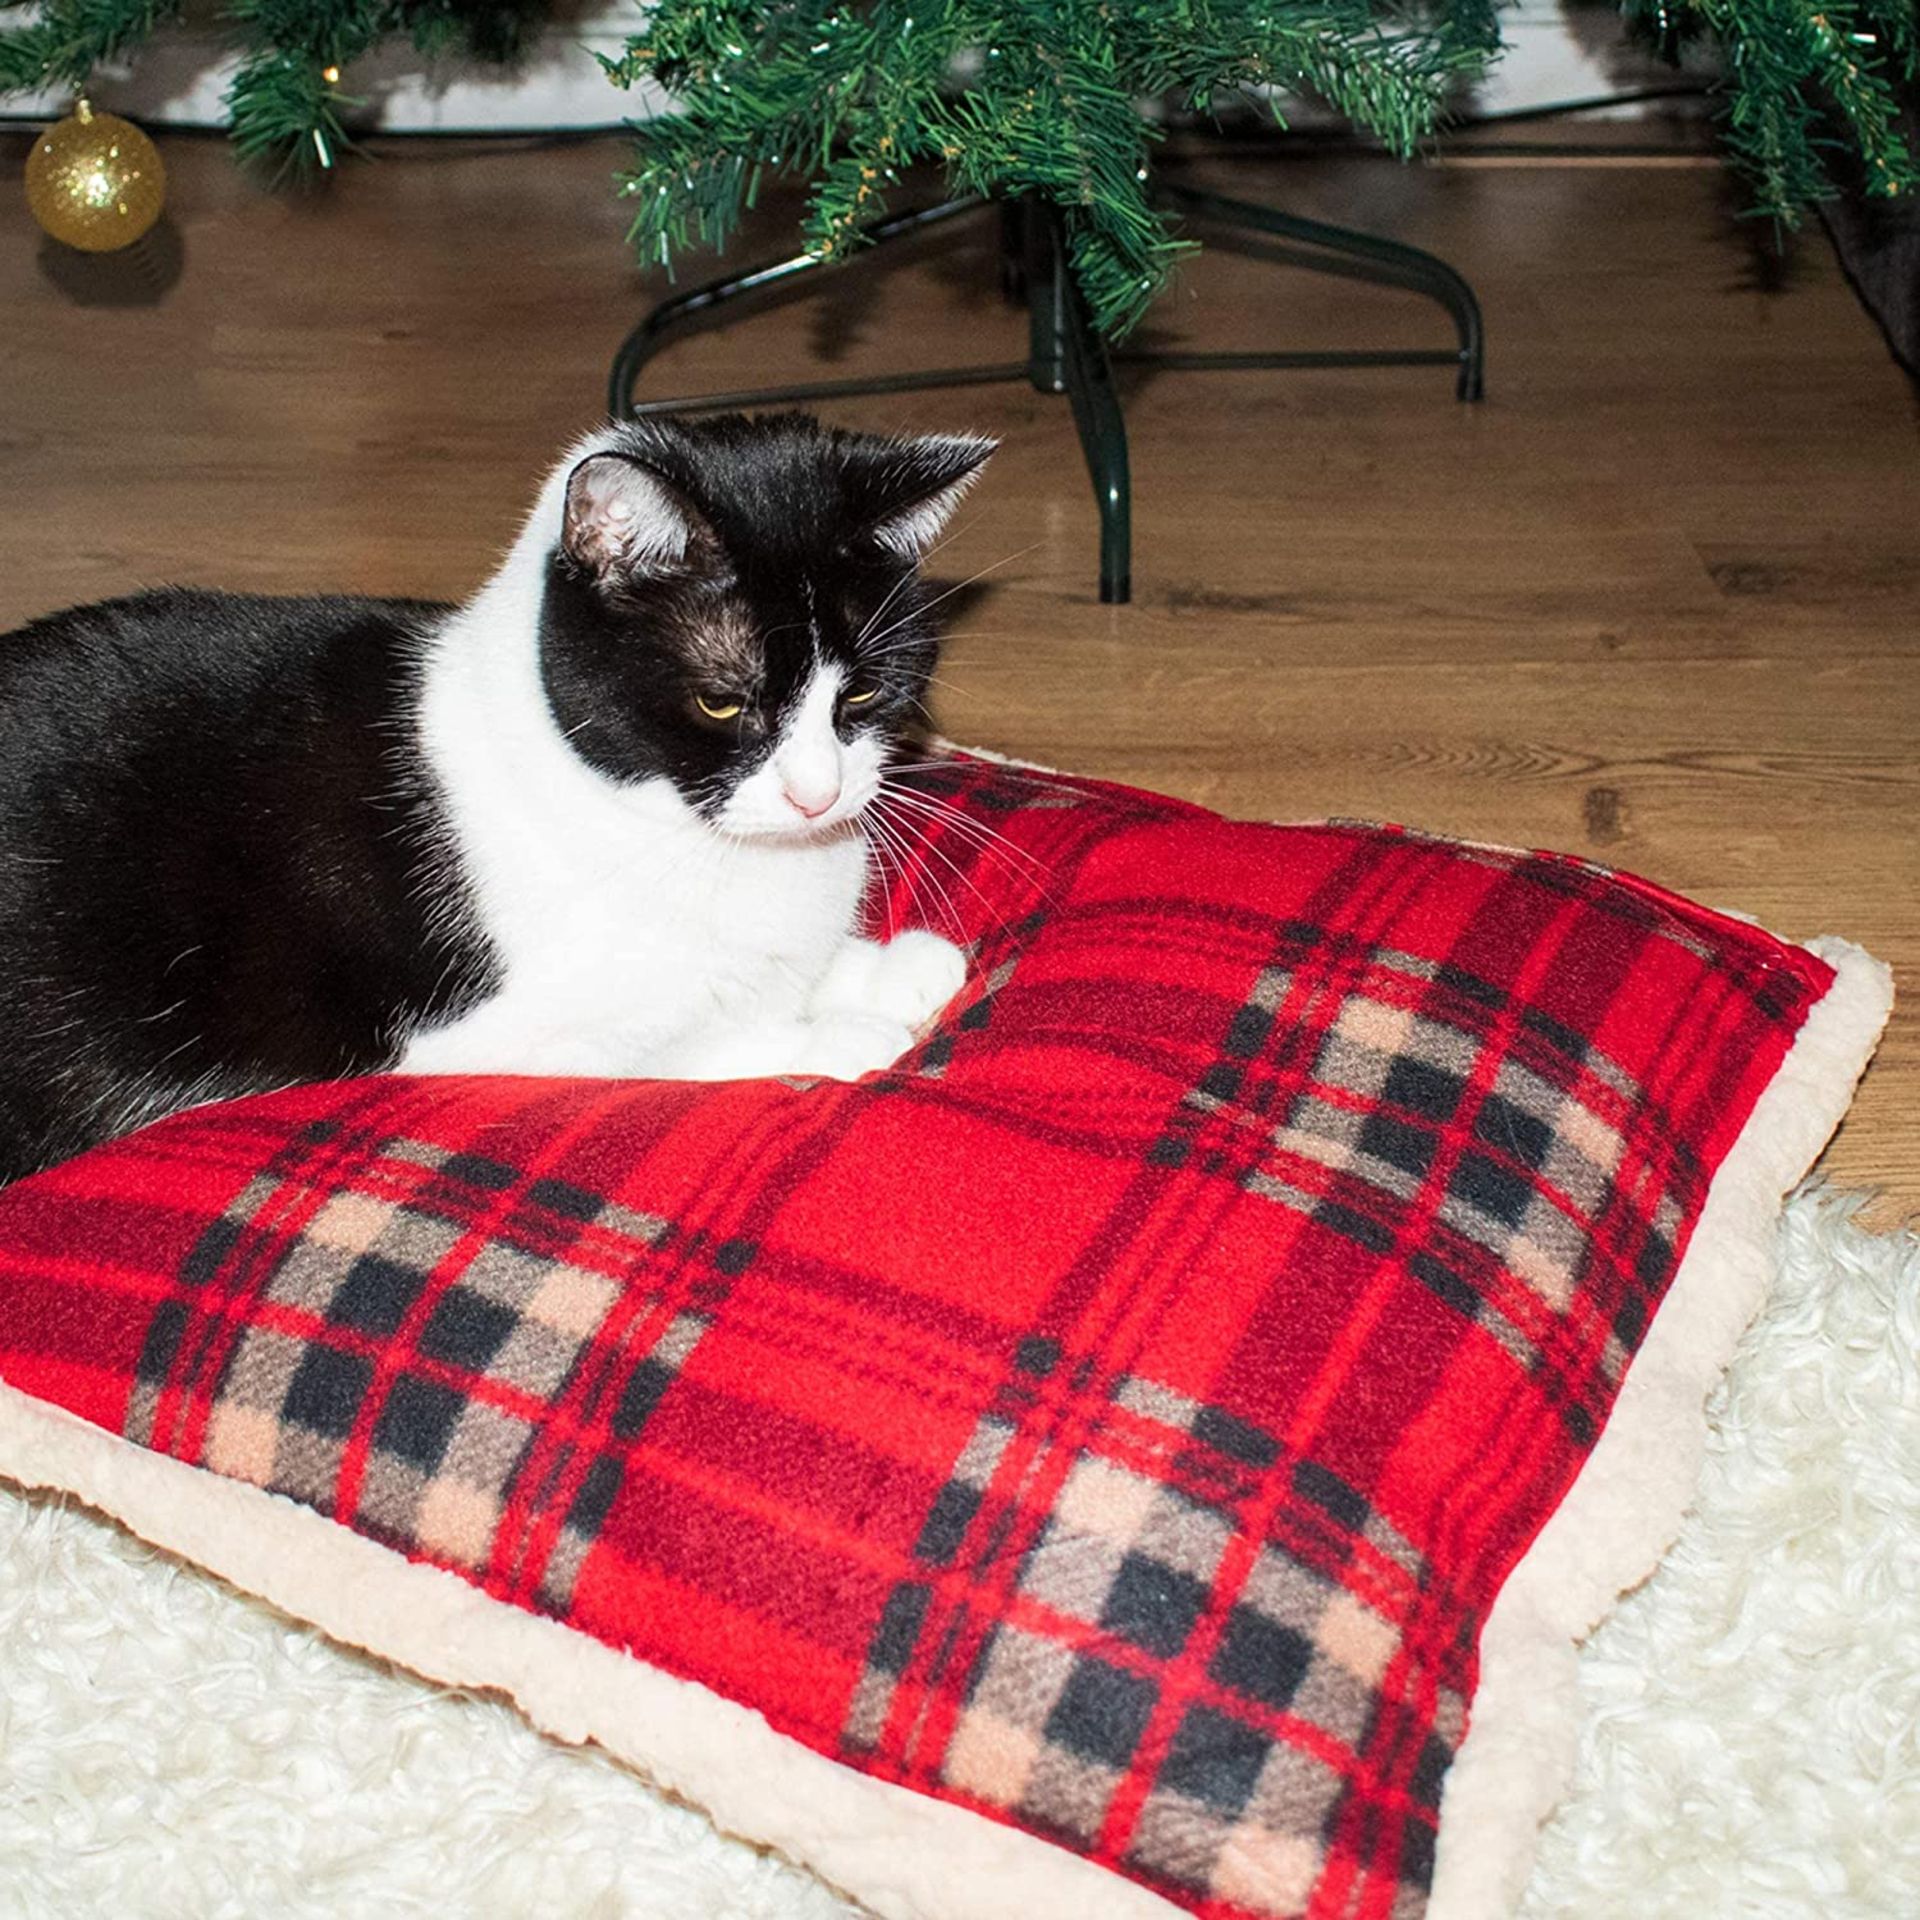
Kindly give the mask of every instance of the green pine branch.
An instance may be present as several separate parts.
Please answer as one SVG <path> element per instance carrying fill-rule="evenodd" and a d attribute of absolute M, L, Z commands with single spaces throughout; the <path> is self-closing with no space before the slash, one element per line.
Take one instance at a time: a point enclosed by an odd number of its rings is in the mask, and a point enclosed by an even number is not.
<path fill-rule="evenodd" d="M 81 89 L 97 65 L 117 57 L 146 40 L 155 27 L 179 15 L 184 0 L 47 0 L 24 25 L 0 31 L 0 94 L 66 87 Z M 14 5 L 7 12 L 28 11 Z"/>
<path fill-rule="evenodd" d="M 868 3 L 755 5 L 752 0 L 659 0 L 622 60 L 606 62 L 611 79 L 628 86 L 647 74 L 676 99 L 676 108 L 639 126 L 637 159 L 621 185 L 636 206 L 630 236 L 643 258 L 669 262 L 691 244 L 723 246 L 767 174 L 799 176 L 809 184 L 804 244 L 823 259 L 856 247 L 908 166 L 937 164 L 955 192 L 1038 193 L 1063 208 L 1080 283 L 1101 326 L 1117 336 L 1135 324 L 1187 246 L 1147 197 L 1147 157 L 1159 131 L 1138 109 L 1141 99 L 1172 94 L 1202 108 L 1224 91 L 1314 91 L 1404 154 L 1431 129 L 1455 80 L 1485 64 L 1487 0 L 1447 10 L 1450 31 L 1376 21 L 1369 0 L 872 0 Z"/>
<path fill-rule="evenodd" d="M 250 52 L 229 86 L 228 100 L 236 145 L 246 159 L 273 161 L 293 173 L 331 167 L 348 140 L 337 113 L 342 100 L 339 81 L 326 78 L 329 70 L 340 73 L 401 24 L 402 9 L 383 0 L 229 0 L 228 16 L 246 40 Z"/>
<path fill-rule="evenodd" d="M 338 111 L 350 101 L 328 69 L 344 71 L 386 38 L 404 36 L 426 54 L 461 50 L 486 59 L 511 60 L 547 12 L 546 0 L 226 0 L 221 18 L 244 57 L 227 96 L 235 141 L 244 157 L 273 159 L 286 172 L 328 167 L 347 141 Z M 0 28 L 0 94 L 86 85 L 97 65 L 134 54 L 156 28 L 178 17 L 184 0 L 45 0 L 38 7 L 0 6 L 0 13 L 31 14 L 21 25 Z"/>
<path fill-rule="evenodd" d="M 1920 84 L 1920 15 L 1912 0 L 1620 0 L 1622 14 L 1636 34 L 1669 52 L 1705 34 L 1716 42 L 1723 68 L 1717 91 L 1724 143 L 1737 168 L 1753 185 L 1755 214 L 1797 227 L 1807 206 L 1833 194 L 1834 126 L 1846 130 L 1867 192 L 1885 198 L 1920 192 L 1920 162 L 1899 128 L 1899 90 Z"/>

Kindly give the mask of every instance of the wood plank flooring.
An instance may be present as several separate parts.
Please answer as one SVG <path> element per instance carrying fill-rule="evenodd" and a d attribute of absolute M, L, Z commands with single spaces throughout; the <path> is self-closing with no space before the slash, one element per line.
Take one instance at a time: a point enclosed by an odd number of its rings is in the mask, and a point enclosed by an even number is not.
<path fill-rule="evenodd" d="M 1490 840 L 1578 848 L 1791 933 L 1843 932 L 1892 962 L 1908 996 L 1828 1163 L 1835 1179 L 1884 1189 L 1883 1221 L 1920 1203 L 1920 414 L 1817 238 L 1778 276 L 1761 271 L 1721 174 L 1701 167 L 1517 163 L 1405 168 L 1373 158 L 1245 158 L 1195 168 L 1210 185 L 1436 248 L 1472 276 L 1488 312 L 1489 400 L 1461 408 L 1444 369 L 1129 377 L 1136 500 L 1135 604 L 1096 603 L 1093 509 L 1064 403 L 1012 386 L 857 403 L 837 410 L 849 423 L 988 429 L 1006 443 L 939 566 L 953 581 L 994 569 L 956 597 L 937 714 L 953 736 L 1048 763 L 1162 788 L 1250 817 L 1387 817 Z M 598 413 L 612 347 L 662 282 L 623 255 L 614 140 L 530 150 L 395 147 L 313 199 L 279 200 L 241 181 L 217 142 L 167 140 L 179 277 L 156 303 L 81 304 L 45 260 L 18 194 L 0 195 L 0 628 L 56 606 L 161 581 L 460 595 L 490 567 L 548 460 Z M 999 301 L 987 230 L 671 351 L 650 392 L 1019 355 L 1024 321 Z M 1445 321 L 1415 298 L 1220 249 L 1200 258 L 1152 319 L 1153 338 L 1213 346 L 1445 344 Z M 771 204 L 738 257 L 787 243 L 792 203 Z M 77 283 L 88 301 L 125 293 L 123 268 Z M 0 139 L 16 179 L 24 138 Z"/>

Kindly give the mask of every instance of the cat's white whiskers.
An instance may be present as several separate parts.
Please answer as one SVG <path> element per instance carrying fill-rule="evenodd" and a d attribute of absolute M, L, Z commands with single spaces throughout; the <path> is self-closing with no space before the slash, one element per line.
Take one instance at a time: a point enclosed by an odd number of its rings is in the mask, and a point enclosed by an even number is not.
<path fill-rule="evenodd" d="M 1047 788 L 1057 787 L 1059 777 L 1004 761 L 994 760 L 989 762 L 995 780 Z M 896 761 L 889 764 L 888 774 L 923 772 L 943 773 L 952 776 L 968 771 L 966 762 L 950 755 L 912 761 Z"/>
<path fill-rule="evenodd" d="M 1050 878 L 1050 871 L 1031 854 L 973 817 L 956 808 L 945 808 L 924 798 L 898 789 L 890 789 L 889 798 L 922 819 L 928 826 L 953 832 L 966 844 L 976 849 L 984 856 L 990 854 L 1026 877 L 1042 882 Z"/>
<path fill-rule="evenodd" d="M 887 836 L 902 861 L 903 885 L 910 895 L 923 883 L 937 898 L 949 929 L 958 937 L 965 933 L 965 922 L 940 879 L 923 860 L 913 856 L 927 852 L 923 843 L 908 834 L 901 825 L 888 819 L 877 800 L 866 815 L 876 830 Z"/>
<path fill-rule="evenodd" d="M 1009 931 L 1007 921 L 993 900 L 978 884 L 971 873 L 956 860 L 951 853 L 937 843 L 923 838 L 919 843 L 930 857 L 937 859 L 964 885 L 984 909 L 994 925 L 1002 932 Z"/>
<path fill-rule="evenodd" d="M 999 907 L 965 867 L 926 833 L 928 822 L 910 817 L 893 822 L 896 831 L 909 832 L 913 845 L 930 858 L 937 859 L 964 883 L 1000 928 L 1005 931 L 1009 925 Z M 977 840 L 970 840 L 963 835 L 960 842 L 982 859 L 990 855 L 997 858 L 1015 878 L 1035 887 L 1044 898 L 1051 898 L 1050 876 L 1034 862 L 1035 871 L 1025 872 L 1008 858 L 1008 850 Z"/>
<path fill-rule="evenodd" d="M 922 678 L 925 686 L 936 687 L 944 691 L 957 694 L 964 692 L 957 684 L 929 671 Z M 919 710 L 921 714 L 931 720 L 931 715 L 925 701 L 917 696 L 909 696 L 909 703 Z"/>
<path fill-rule="evenodd" d="M 893 830 L 906 836 L 911 847 L 927 858 L 940 860 L 958 880 L 966 886 L 999 926 L 1005 931 L 1005 922 L 989 897 L 985 894 L 967 871 L 934 841 L 921 834 L 913 833 L 906 821 L 890 821 Z M 964 929 L 965 922 L 958 914 L 937 875 L 923 863 L 921 870 L 930 882 L 938 887 L 947 904 L 956 929 Z M 875 812 L 883 814 L 885 805 L 899 796 L 884 792 L 875 802 Z"/>
<path fill-rule="evenodd" d="M 916 569 L 902 574 L 863 625 L 854 642 L 856 650 L 863 647 L 873 629 L 904 588 L 919 577 Z"/>
<path fill-rule="evenodd" d="M 926 562 L 939 552 L 963 531 L 969 529 L 978 522 L 980 515 L 971 520 L 953 526 L 921 553 L 915 566 L 902 575 L 868 619 L 856 639 L 856 647 L 865 640 L 872 629 L 904 588 L 917 581 L 922 576 Z"/>
<path fill-rule="evenodd" d="M 905 639 L 892 641 L 879 647 L 863 647 L 860 657 L 862 664 L 870 666 L 917 654 L 937 656 L 937 641 L 930 635 L 914 635 Z"/>
<path fill-rule="evenodd" d="M 890 940 L 900 930 L 894 910 L 893 895 L 895 884 L 906 887 L 906 880 L 897 860 L 892 858 L 880 837 L 874 832 L 868 819 L 864 814 L 859 821 L 859 830 L 879 875 L 881 896 L 887 915 L 887 936 Z"/>
<path fill-rule="evenodd" d="M 913 613 L 870 636 L 871 642 L 882 640 L 905 624 L 908 618 L 922 617 L 954 595 L 988 575 L 1038 549 L 1044 542 L 1036 541 L 975 572 L 967 578 L 946 589 L 915 609 Z"/>
<path fill-rule="evenodd" d="M 915 884 L 913 875 L 899 849 L 897 842 L 885 823 L 870 808 L 862 817 L 861 831 L 874 858 L 880 862 L 883 881 L 891 880 L 886 887 L 889 922 L 889 938 L 898 930 L 898 921 L 893 911 L 892 898 L 895 883 L 910 910 L 914 905 Z"/>
<path fill-rule="evenodd" d="M 1008 862 L 1018 863 L 1036 883 L 1045 884 L 1052 880 L 1051 868 L 996 829 L 946 798 L 915 791 L 890 782 L 884 790 L 891 800 L 921 811 L 926 818 L 934 819 Z"/>

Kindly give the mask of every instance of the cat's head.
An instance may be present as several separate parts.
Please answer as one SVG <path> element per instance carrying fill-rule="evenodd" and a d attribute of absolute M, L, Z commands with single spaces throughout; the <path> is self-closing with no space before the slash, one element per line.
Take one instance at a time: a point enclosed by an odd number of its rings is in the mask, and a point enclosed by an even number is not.
<path fill-rule="evenodd" d="M 694 812 L 722 831 L 761 840 L 809 839 L 844 830 L 875 798 L 887 760 L 916 719 L 937 651 L 918 566 L 995 444 L 979 437 L 890 438 L 842 432 L 793 414 L 636 424 L 602 433 L 566 472 L 557 540 L 548 558 L 540 631 L 543 680 L 555 720 L 576 754 L 620 782 L 669 781 Z"/>

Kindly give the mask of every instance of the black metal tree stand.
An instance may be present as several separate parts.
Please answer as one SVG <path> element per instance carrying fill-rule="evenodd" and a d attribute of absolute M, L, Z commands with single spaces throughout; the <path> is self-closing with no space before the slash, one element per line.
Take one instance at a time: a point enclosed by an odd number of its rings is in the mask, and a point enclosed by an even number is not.
<path fill-rule="evenodd" d="M 1408 365 L 1453 365 L 1459 401 L 1478 401 L 1483 393 L 1484 344 L 1479 305 L 1468 282 L 1446 262 L 1415 247 L 1161 181 L 1154 190 L 1159 203 L 1196 221 L 1274 237 L 1314 251 L 1292 254 L 1286 264 L 1403 287 L 1437 301 L 1453 319 L 1458 345 L 1437 349 L 1208 352 L 1110 351 L 1093 327 L 1068 262 L 1060 210 L 1033 197 L 1002 203 L 1003 284 L 1010 297 L 1025 301 L 1030 318 L 1028 356 L 1022 361 L 640 401 L 634 395 L 642 369 L 670 339 L 720 323 L 727 307 L 817 273 L 823 263 L 809 254 L 794 255 L 712 281 L 659 304 L 627 335 L 611 367 L 608 408 L 615 419 L 1025 380 L 1037 391 L 1068 396 L 1095 491 L 1101 528 L 1099 598 L 1112 604 L 1130 598 L 1130 485 L 1125 424 L 1112 373 L 1116 362 L 1185 371 Z M 848 264 L 858 264 L 874 248 L 900 242 L 997 203 L 966 196 L 875 222 Z"/>

